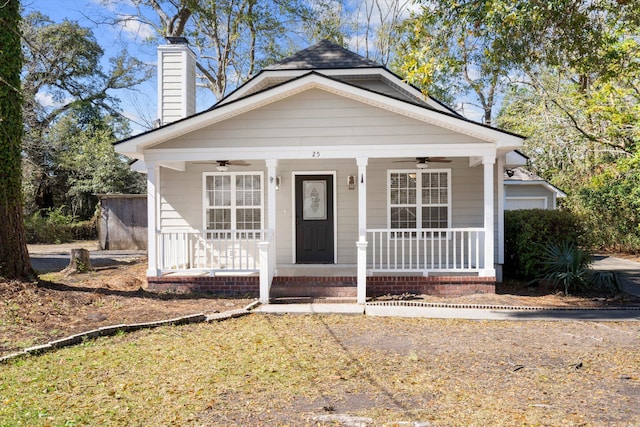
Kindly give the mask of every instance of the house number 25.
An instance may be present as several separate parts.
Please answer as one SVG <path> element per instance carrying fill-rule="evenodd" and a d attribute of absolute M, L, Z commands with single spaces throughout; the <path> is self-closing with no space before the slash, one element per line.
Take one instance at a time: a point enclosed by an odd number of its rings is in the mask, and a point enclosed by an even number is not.
<path fill-rule="evenodd" d="M 320 152 L 318 151 L 313 151 L 312 154 L 312 158 L 316 158 L 320 157 Z"/>

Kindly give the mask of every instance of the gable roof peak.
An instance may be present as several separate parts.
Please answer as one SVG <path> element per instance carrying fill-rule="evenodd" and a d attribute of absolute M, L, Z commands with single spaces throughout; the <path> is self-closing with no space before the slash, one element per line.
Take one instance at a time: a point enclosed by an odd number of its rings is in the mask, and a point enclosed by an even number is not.
<path fill-rule="evenodd" d="M 383 67 L 382 65 L 372 60 L 368 59 L 333 42 L 325 39 L 318 43 L 300 51 L 285 59 L 271 66 L 265 67 L 265 70 L 301 70 L 324 69 L 355 68 L 364 68 Z"/>

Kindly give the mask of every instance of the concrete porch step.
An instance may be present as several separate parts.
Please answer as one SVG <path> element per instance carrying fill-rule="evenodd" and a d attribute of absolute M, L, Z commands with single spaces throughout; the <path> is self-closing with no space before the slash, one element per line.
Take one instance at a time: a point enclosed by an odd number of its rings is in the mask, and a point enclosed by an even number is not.
<path fill-rule="evenodd" d="M 278 297 L 276 298 L 271 298 L 270 303 L 273 304 L 356 304 L 358 298 L 354 297 L 353 298 L 347 297 Z"/>

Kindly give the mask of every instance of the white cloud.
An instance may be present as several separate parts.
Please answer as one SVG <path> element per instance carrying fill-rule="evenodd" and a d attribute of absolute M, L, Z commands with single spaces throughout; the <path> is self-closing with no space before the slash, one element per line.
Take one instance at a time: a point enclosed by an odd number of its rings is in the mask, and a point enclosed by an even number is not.
<path fill-rule="evenodd" d="M 142 40 L 152 37 L 155 33 L 153 28 L 149 25 L 145 23 L 140 22 L 135 16 L 131 15 L 122 15 L 119 22 L 120 28 L 133 39 L 141 38 Z"/>
<path fill-rule="evenodd" d="M 60 102 L 56 102 L 54 99 L 52 94 L 45 92 L 40 91 L 35 96 L 36 103 L 37 102 L 41 105 L 46 108 L 54 107 L 58 107 L 62 105 Z"/>
<path fill-rule="evenodd" d="M 122 9 L 122 7 L 136 7 L 132 0 L 91 0 L 91 2 L 99 6 L 103 7 L 112 12 L 115 12 Z"/>
<path fill-rule="evenodd" d="M 48 92 L 41 91 L 36 94 L 35 98 L 37 103 L 41 105 L 45 108 L 57 108 L 69 103 L 74 100 L 71 98 L 66 98 L 61 101 L 56 101 L 52 94 Z"/>

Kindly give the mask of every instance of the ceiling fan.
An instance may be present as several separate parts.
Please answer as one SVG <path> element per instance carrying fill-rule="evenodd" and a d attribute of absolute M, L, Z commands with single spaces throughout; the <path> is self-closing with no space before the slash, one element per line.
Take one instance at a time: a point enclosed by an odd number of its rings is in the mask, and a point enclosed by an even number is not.
<path fill-rule="evenodd" d="M 243 160 L 231 160 L 233 161 L 225 160 L 214 161 L 217 163 L 216 169 L 221 172 L 225 172 L 229 170 L 229 166 L 250 166 L 250 163 L 247 162 Z M 193 163 L 202 164 L 206 164 L 215 163 L 213 162 L 195 162 Z"/>
<path fill-rule="evenodd" d="M 428 167 L 428 163 L 432 162 L 437 163 L 449 163 L 452 161 L 443 157 L 416 157 L 415 160 L 402 160 L 394 161 L 394 163 L 399 163 L 416 162 L 416 168 L 420 169 L 424 169 Z"/>
<path fill-rule="evenodd" d="M 221 172 L 226 172 L 229 168 L 230 164 L 232 166 L 250 166 L 250 163 L 247 162 L 242 160 L 229 161 L 227 160 L 220 160 L 216 162 L 219 164 L 216 167 L 216 169 Z"/>

